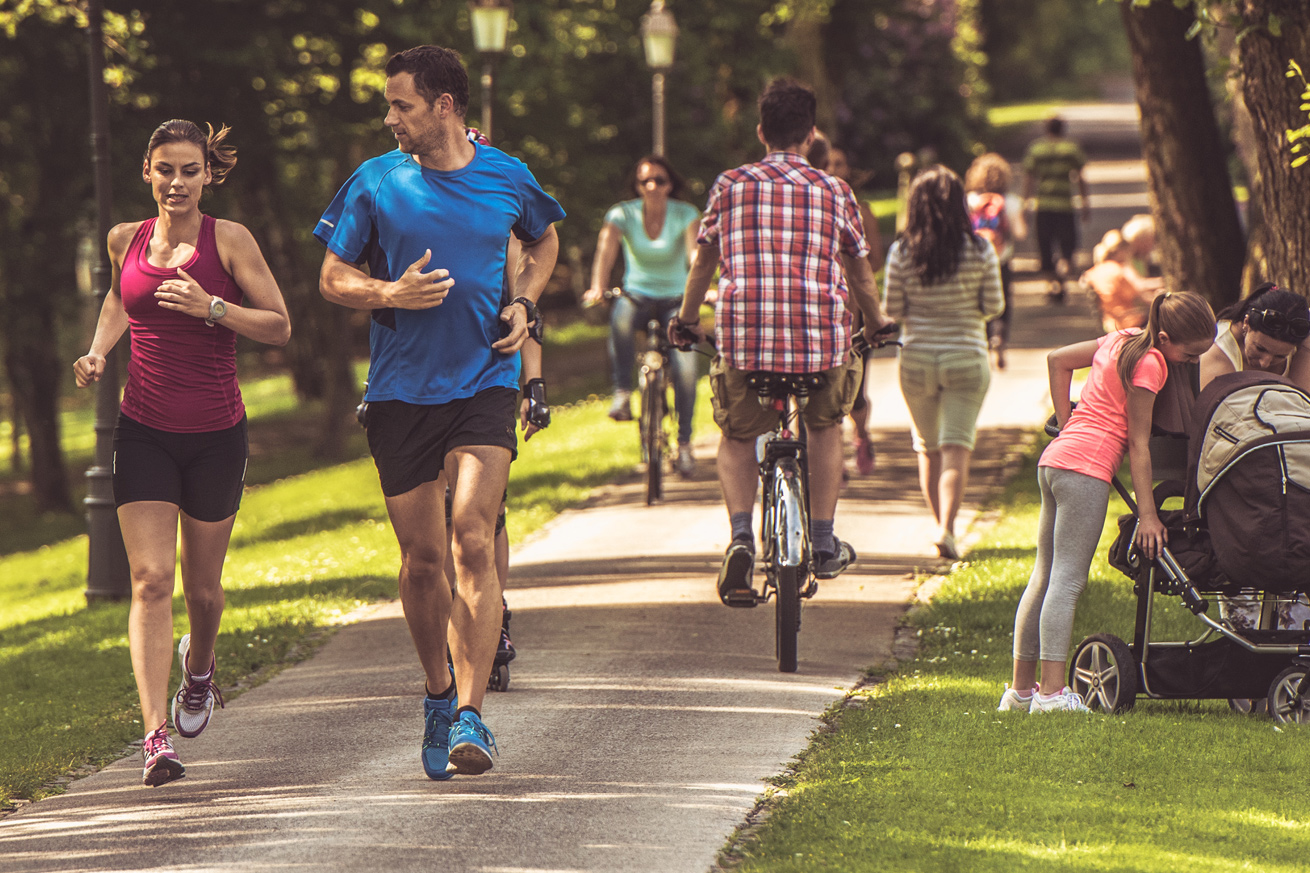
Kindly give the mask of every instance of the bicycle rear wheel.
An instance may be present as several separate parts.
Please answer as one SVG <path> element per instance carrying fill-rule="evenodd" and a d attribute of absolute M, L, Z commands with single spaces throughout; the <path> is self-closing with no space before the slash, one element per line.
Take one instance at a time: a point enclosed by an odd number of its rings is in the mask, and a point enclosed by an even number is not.
<path fill-rule="evenodd" d="M 662 379 L 658 377 L 648 379 L 643 395 L 641 426 L 644 453 L 647 465 L 646 478 L 646 504 L 650 505 L 662 498 L 662 480 L 665 445 L 664 423 L 665 413 L 664 408 L 665 400 Z"/>
<path fill-rule="evenodd" d="M 800 605 L 799 578 L 801 570 L 799 567 L 778 567 L 775 583 L 776 591 L 776 652 L 779 672 L 796 672 L 798 666 L 798 637 L 800 625 Z"/>

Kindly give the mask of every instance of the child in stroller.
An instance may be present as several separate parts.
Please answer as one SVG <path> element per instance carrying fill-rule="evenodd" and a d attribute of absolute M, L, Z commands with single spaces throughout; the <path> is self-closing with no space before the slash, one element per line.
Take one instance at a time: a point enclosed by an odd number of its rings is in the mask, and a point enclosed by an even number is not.
<path fill-rule="evenodd" d="M 1132 647 L 1111 634 L 1093 634 L 1074 651 L 1069 684 L 1086 695 L 1090 706 L 1109 712 L 1129 709 L 1139 694 L 1156 699 L 1229 699 L 1230 703 L 1267 700 L 1268 710 L 1278 722 L 1310 722 L 1310 685 L 1303 701 L 1301 684 L 1310 668 L 1310 630 L 1278 621 L 1280 606 L 1301 597 L 1310 585 L 1310 532 L 1305 521 L 1310 509 L 1310 396 L 1278 375 L 1249 371 L 1217 377 L 1199 396 L 1193 421 L 1184 509 L 1159 513 L 1170 531 L 1169 546 L 1154 560 L 1145 559 L 1130 542 L 1138 511 L 1120 518 L 1120 535 L 1111 550 L 1110 563 L 1133 579 L 1138 602 Z M 1155 594 L 1178 596 L 1205 628 L 1200 638 L 1182 641 L 1152 640 L 1152 614 Z M 1262 606 L 1255 626 L 1209 615 L 1209 597 L 1231 597 L 1240 592 L 1252 597 Z"/>
<path fill-rule="evenodd" d="M 1151 303 L 1146 328 L 1114 332 L 1100 339 L 1063 347 L 1048 356 L 1052 400 L 1061 434 L 1044 451 L 1037 470 L 1042 496 L 1037 555 L 1033 572 L 1016 613 L 1013 678 L 997 709 L 1039 713 L 1060 710 L 1088 711 L 1082 696 L 1065 684 L 1065 664 L 1071 639 L 1074 610 L 1085 585 L 1108 505 L 1109 487 L 1126 451 L 1129 455 L 1133 482 L 1139 494 L 1151 492 L 1152 471 L 1149 442 L 1153 405 L 1167 375 L 1166 364 L 1194 362 L 1212 345 L 1215 328 L 1214 312 L 1199 294 L 1165 292 Z M 1167 537 L 1152 501 L 1142 509 L 1134 535 L 1135 547 L 1152 561 L 1160 553 Z M 1091 370 L 1077 410 L 1072 410 L 1069 392 L 1074 370 L 1090 366 Z"/>

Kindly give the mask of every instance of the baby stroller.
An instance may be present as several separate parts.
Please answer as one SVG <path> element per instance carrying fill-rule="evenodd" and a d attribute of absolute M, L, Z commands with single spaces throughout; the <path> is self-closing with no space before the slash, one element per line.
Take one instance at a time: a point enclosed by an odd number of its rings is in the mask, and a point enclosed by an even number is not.
<path fill-rule="evenodd" d="M 1267 701 L 1270 714 L 1279 722 L 1310 723 L 1310 682 L 1301 687 L 1310 669 L 1310 628 L 1285 625 L 1286 604 L 1310 590 L 1310 396 L 1281 377 L 1256 371 L 1219 376 L 1194 401 L 1185 470 L 1155 469 L 1162 481 L 1152 496 L 1159 508 L 1171 497 L 1185 497 L 1183 508 L 1158 511 L 1168 531 L 1168 545 L 1154 562 L 1146 560 L 1133 546 L 1138 507 L 1117 477 L 1112 483 L 1131 511 L 1119 519 L 1120 532 L 1109 553 L 1110 564 L 1133 580 L 1137 603 L 1132 645 L 1109 633 L 1087 636 L 1074 651 L 1067 682 L 1095 710 L 1120 713 L 1132 707 L 1138 695 L 1156 699 L 1228 699 L 1236 710 L 1242 701 Z M 1152 639 L 1152 618 L 1156 595 L 1178 598 L 1202 625 L 1199 637 L 1189 640 Z M 1232 621 L 1228 605 L 1237 597 L 1259 604 L 1256 621 Z M 1153 438 L 1152 461 L 1165 441 Z M 1175 472 L 1185 472 L 1185 482 L 1165 478 Z"/>

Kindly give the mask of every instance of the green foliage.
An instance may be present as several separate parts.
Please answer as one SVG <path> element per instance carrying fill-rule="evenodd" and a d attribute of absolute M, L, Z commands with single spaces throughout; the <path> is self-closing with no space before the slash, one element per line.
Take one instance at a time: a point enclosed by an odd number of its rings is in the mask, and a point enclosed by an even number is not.
<path fill-rule="evenodd" d="M 873 170 L 875 187 L 895 187 L 894 159 L 898 153 L 932 147 L 942 162 L 962 170 L 967 165 L 986 127 L 984 102 L 988 93 L 981 73 L 984 62 L 980 41 L 977 0 L 933 0 L 924 3 L 901 0 L 840 0 L 833 5 L 823 34 L 828 73 L 838 91 L 836 140 L 852 153 L 852 164 Z"/>
<path fill-rule="evenodd" d="M 1310 161 L 1310 123 L 1299 128 L 1287 130 L 1287 135 L 1293 157 L 1291 164 L 1294 167 L 1300 167 Z M 1310 86 L 1300 66 L 1293 60 L 1288 62 L 1287 78 L 1299 80 L 1301 87 L 1299 111 L 1306 113 L 1310 118 Z"/>
<path fill-rule="evenodd" d="M 1039 99 L 1096 97 L 1105 76 L 1128 77 L 1131 73 L 1130 56 L 1116 3 L 1099 0 L 979 0 L 984 34 L 982 50 L 987 60 L 986 77 L 997 103 L 1009 103 Z"/>

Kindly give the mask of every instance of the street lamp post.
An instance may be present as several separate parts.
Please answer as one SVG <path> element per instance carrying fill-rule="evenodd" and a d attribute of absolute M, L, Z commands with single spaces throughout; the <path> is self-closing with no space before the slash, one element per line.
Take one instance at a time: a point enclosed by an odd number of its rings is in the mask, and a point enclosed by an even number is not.
<path fill-rule="evenodd" d="M 492 140 L 492 110 L 494 87 L 494 64 L 504 52 L 512 7 L 512 0 L 469 0 L 474 45 L 483 62 L 481 78 L 481 132 L 488 140 Z"/>
<path fill-rule="evenodd" d="M 84 593 L 88 603 L 130 597 L 130 572 L 115 509 L 112 484 L 112 435 L 119 407 L 116 351 L 110 350 L 106 355 L 105 370 L 96 386 L 95 421 L 96 446 L 94 464 L 87 471 L 87 495 L 84 501 L 88 525 L 89 544 L 87 586 Z M 88 7 L 88 48 L 92 155 L 97 213 L 97 256 L 92 265 L 91 276 L 98 312 L 110 290 L 111 270 L 104 241 L 110 231 L 112 194 L 109 163 L 108 96 L 104 81 L 103 0 L 90 0 Z"/>
<path fill-rule="evenodd" d="M 660 156 L 665 155 L 665 114 L 664 73 L 673 66 L 678 28 L 672 14 L 665 9 L 664 0 L 652 0 L 650 11 L 642 18 L 641 32 L 647 63 L 652 69 L 653 141 L 653 154 Z"/>

